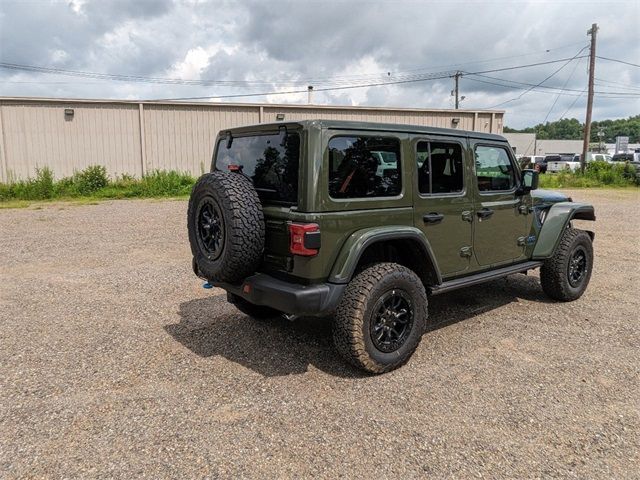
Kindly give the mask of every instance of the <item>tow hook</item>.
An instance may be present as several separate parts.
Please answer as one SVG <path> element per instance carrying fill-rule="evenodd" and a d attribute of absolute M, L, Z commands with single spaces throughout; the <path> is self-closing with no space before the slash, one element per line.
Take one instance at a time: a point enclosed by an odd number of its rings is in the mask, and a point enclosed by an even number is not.
<path fill-rule="evenodd" d="M 292 314 L 282 313 L 282 318 L 291 322 L 292 322 L 298 319 L 299 317 L 298 315 Z"/>

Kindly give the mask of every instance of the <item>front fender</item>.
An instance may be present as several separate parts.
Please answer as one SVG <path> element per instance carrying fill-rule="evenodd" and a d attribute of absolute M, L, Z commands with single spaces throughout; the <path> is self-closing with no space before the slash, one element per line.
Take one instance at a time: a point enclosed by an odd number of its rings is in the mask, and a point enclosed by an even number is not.
<path fill-rule="evenodd" d="M 427 257 L 431 263 L 438 284 L 442 284 L 442 278 L 434 255 L 428 240 L 422 231 L 414 227 L 398 225 L 389 225 L 358 230 L 348 237 L 340 251 L 331 271 L 328 281 L 332 283 L 346 283 L 350 281 L 354 273 L 363 252 L 371 245 L 378 242 L 393 240 L 413 240 L 420 246 L 425 256 L 425 261 Z"/>
<path fill-rule="evenodd" d="M 577 219 L 595 221 L 595 216 L 594 207 L 590 204 L 574 202 L 560 202 L 553 205 L 549 210 L 539 233 L 537 242 L 533 250 L 532 259 L 537 260 L 551 257 L 560 241 L 562 234 L 572 219 Z"/>

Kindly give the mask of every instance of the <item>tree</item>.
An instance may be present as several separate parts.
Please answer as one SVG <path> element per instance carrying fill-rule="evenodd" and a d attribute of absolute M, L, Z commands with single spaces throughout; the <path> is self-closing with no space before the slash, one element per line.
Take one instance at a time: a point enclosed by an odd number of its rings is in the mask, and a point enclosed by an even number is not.
<path fill-rule="evenodd" d="M 574 118 L 570 119 L 563 119 L 518 130 L 505 126 L 504 133 L 536 133 L 538 139 L 571 139 L 578 140 L 583 138 L 584 126 L 579 120 Z M 640 114 L 626 119 L 621 119 L 597 121 L 592 122 L 590 142 L 599 142 L 598 132 L 601 127 L 605 134 L 603 138 L 606 143 L 614 143 L 617 136 L 628 136 L 630 143 L 640 143 Z"/>

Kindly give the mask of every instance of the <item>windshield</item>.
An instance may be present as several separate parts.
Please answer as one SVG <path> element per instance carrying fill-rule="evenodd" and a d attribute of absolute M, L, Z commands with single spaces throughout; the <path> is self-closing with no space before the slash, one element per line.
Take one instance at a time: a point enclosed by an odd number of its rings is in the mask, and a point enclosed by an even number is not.
<path fill-rule="evenodd" d="M 252 180 L 255 188 L 262 200 L 271 202 L 293 204 L 297 204 L 299 159 L 300 151 L 300 135 L 294 132 L 286 134 L 286 139 L 283 143 L 283 136 L 279 134 L 268 134 L 233 137 L 230 148 L 227 148 L 227 140 L 223 138 L 219 140 L 215 162 L 216 169 L 224 171 L 239 171 L 244 175 Z"/>

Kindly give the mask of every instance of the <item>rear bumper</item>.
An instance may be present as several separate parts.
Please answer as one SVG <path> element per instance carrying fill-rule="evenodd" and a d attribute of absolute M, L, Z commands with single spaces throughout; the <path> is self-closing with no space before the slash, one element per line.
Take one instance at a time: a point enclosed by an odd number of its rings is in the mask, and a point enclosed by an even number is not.
<path fill-rule="evenodd" d="M 346 285 L 342 284 L 325 283 L 309 285 L 301 285 L 280 280 L 265 274 L 256 274 L 248 278 L 240 285 L 234 285 L 223 283 L 213 283 L 214 286 L 224 289 L 228 292 L 240 297 L 253 304 L 267 306 L 281 311 L 288 314 L 314 316 L 324 316 L 332 314 L 336 308 Z"/>

